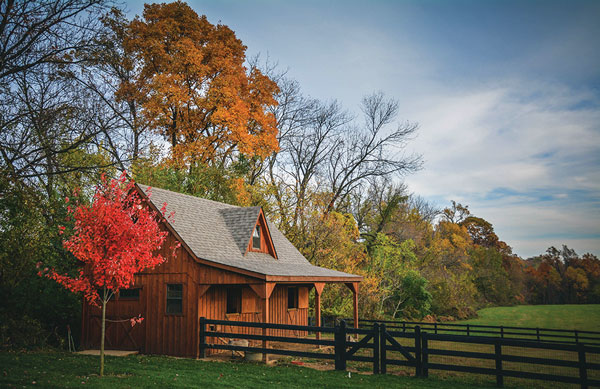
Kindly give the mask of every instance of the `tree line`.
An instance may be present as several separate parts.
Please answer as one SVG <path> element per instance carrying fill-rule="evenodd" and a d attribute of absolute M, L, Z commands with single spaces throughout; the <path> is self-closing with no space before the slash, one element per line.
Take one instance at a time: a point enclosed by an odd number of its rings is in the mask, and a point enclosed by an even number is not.
<path fill-rule="evenodd" d="M 2 295 L 0 333 L 2 347 L 62 344 L 68 324 L 77 337 L 81 300 L 36 274 L 41 266 L 74 273 L 79 265 L 63 247 L 58 225 L 70 228 L 65 198 L 78 189 L 84 202 L 103 173 L 113 177 L 125 170 L 140 183 L 242 206 L 258 205 L 311 263 L 365 276 L 360 293 L 361 316 L 374 318 L 471 317 L 479 306 L 525 303 L 598 303 L 600 299 L 600 263 L 591 253 L 580 257 L 568 247 L 550 249 L 539 257 L 523 260 L 498 238 L 489 222 L 470 213 L 468 207 L 453 202 L 441 210 L 406 189 L 401 178 L 422 168 L 422 157 L 410 152 L 409 143 L 418 130 L 418 124 L 400 120 L 398 102 L 379 92 L 366 94 L 356 115 L 335 100 L 323 101 L 306 96 L 298 83 L 272 61 L 246 56 L 246 48 L 227 25 L 213 24 L 182 2 L 145 5 L 143 14 L 129 20 L 118 4 L 107 0 L 4 1 L 0 1 L 0 291 Z M 351 312 L 352 298 L 346 289 L 331 284 L 323 295 L 324 313 L 343 317 Z"/>

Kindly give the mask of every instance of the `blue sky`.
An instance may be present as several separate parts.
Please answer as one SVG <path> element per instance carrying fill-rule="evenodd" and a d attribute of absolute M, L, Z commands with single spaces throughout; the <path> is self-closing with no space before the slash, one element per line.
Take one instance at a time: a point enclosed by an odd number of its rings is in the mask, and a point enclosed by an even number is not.
<path fill-rule="evenodd" d="M 442 207 L 455 200 L 468 205 L 473 213 L 493 223 L 497 234 L 524 258 L 544 252 L 549 246 L 566 244 L 581 254 L 589 251 L 600 256 L 600 40 L 600 1 L 422 1 L 209 1 L 191 0 L 187 3 L 214 23 L 221 22 L 231 27 L 248 48 L 247 55 L 261 53 L 288 70 L 288 75 L 299 81 L 305 94 L 325 100 L 337 99 L 351 111 L 357 112 L 361 96 L 380 90 L 399 101 L 401 119 L 420 123 L 419 135 L 408 147 L 424 155 L 424 170 L 404 178 L 410 190 Z M 127 2 L 131 15 L 141 14 L 143 2 Z"/>

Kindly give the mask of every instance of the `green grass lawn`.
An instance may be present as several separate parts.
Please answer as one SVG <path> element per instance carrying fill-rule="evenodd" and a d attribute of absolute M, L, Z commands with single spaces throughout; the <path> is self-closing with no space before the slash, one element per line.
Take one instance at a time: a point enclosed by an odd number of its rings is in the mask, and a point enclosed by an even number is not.
<path fill-rule="evenodd" d="M 146 388 L 150 387 L 171 388 L 190 388 L 195 387 L 216 388 L 220 387 L 235 388 L 410 388 L 468 388 L 483 387 L 458 380 L 422 379 L 390 375 L 374 375 L 352 374 L 349 378 L 347 372 L 321 371 L 295 366 L 273 366 L 244 362 L 213 362 L 188 359 L 152 356 L 107 357 L 105 378 L 98 377 L 99 357 L 59 352 L 0 352 L 0 387 L 20 387 L 66 388 L 79 387 L 125 388 Z"/>
<path fill-rule="evenodd" d="M 244 362 L 221 362 L 153 356 L 107 357 L 105 378 L 97 376 L 99 357 L 48 351 L 43 352 L 0 352 L 0 387 L 39 387 L 50 388 L 91 387 L 135 388 L 158 387 L 175 388 L 179 387 L 278 388 L 360 388 L 364 387 L 381 388 L 387 387 L 416 388 L 459 388 L 494 387 L 494 377 L 471 374 L 430 371 L 430 379 L 393 375 L 373 375 L 342 372 L 315 370 L 290 364 L 289 359 L 275 366 Z M 522 306 L 489 308 L 479 311 L 479 318 L 463 322 L 475 324 L 592 330 L 600 331 L 600 305 L 549 305 L 545 306 Z M 493 361 L 439 356 L 432 356 L 430 362 L 449 363 L 493 368 Z M 555 388 L 573 387 L 549 382 L 514 379 L 505 379 L 506 387 L 529 387 L 544 388 L 551 386 Z M 510 355 L 526 355 L 535 357 L 569 359 L 573 357 L 554 352 L 550 355 L 545 351 L 506 349 Z M 525 367 L 515 363 L 511 366 L 507 363 L 505 367 L 518 370 L 524 369 L 544 373 L 559 373 L 556 367 L 529 366 Z M 454 345 L 449 346 L 466 351 L 491 352 L 490 346 L 466 344 L 462 346 Z M 369 363 L 349 362 L 349 367 L 360 371 L 369 372 L 372 367 Z M 389 366 L 387 371 L 405 374 L 414 373 L 414 369 Z M 576 375 L 577 371 L 564 371 L 565 375 Z M 595 359 L 588 362 L 600 363 L 600 360 Z"/>
<path fill-rule="evenodd" d="M 600 305 L 522 305 L 522 306 L 486 308 L 478 311 L 478 318 L 459 322 L 483 325 L 508 326 L 537 327 L 541 328 L 577 330 L 600 331 Z"/>
<path fill-rule="evenodd" d="M 500 326 L 578 330 L 600 331 L 600 305 L 546 305 L 542 306 L 521 306 L 488 308 L 478 311 L 479 318 L 458 322 L 462 324 L 472 324 Z M 549 358 L 578 361 L 578 353 L 562 351 L 553 351 L 542 349 L 531 349 L 505 346 L 502 351 L 507 355 L 524 356 L 538 358 Z M 578 377 L 579 369 L 546 365 L 525 364 L 505 361 L 504 368 L 509 370 L 526 371 L 547 374 L 555 374 Z M 494 354 L 494 347 L 489 345 L 435 341 L 429 341 L 429 347 L 438 349 L 487 353 Z M 490 360 L 436 355 L 432 355 L 429 360 L 433 363 L 445 363 L 455 365 L 494 368 L 494 361 Z M 553 389 L 575 387 L 575 385 L 565 384 L 543 381 L 512 378 L 505 378 L 505 386 L 541 388 L 553 387 Z M 494 377 L 469 373 L 451 372 L 436 370 L 431 370 L 430 375 L 438 378 L 446 378 L 463 379 L 467 382 L 476 382 L 484 384 L 490 382 Z M 588 363 L 600 363 L 600 354 L 588 355 Z M 398 339 L 402 345 L 411 346 L 415 343 L 412 339 Z M 598 370 L 590 371 L 587 376 L 594 379 L 600 379 Z M 387 368 L 392 371 L 399 370 L 410 372 L 410 368 L 396 367 Z M 403 358 L 397 353 L 398 360 Z M 451 333 L 449 330 L 442 333 Z"/>

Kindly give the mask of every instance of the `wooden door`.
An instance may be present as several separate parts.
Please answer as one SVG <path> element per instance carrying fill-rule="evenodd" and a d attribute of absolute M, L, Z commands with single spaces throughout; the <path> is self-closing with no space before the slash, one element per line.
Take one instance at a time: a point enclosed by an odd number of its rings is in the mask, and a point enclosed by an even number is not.
<path fill-rule="evenodd" d="M 107 305 L 106 325 L 105 334 L 105 349 L 144 351 L 146 319 L 132 326 L 131 319 L 140 315 L 145 319 L 145 310 L 142 295 L 135 299 L 117 299 L 109 301 Z M 100 348 L 101 331 L 101 309 L 96 307 L 91 307 L 88 321 L 87 332 L 87 342 L 86 347 L 96 349 Z"/>

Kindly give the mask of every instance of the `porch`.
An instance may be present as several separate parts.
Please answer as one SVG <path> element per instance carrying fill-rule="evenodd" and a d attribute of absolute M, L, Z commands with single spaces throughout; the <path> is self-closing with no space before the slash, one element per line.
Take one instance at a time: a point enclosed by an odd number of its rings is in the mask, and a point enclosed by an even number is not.
<path fill-rule="evenodd" d="M 314 309 L 312 313 L 314 328 L 322 327 L 321 302 L 326 281 L 316 282 L 308 282 L 304 280 L 290 280 L 275 282 L 266 282 L 258 284 L 232 285 L 200 285 L 198 315 L 210 320 L 222 320 L 224 324 L 209 324 L 209 330 L 217 332 L 230 334 L 243 333 L 251 336 L 262 335 L 303 338 L 320 340 L 322 336 L 321 331 L 315 331 L 310 333 L 306 330 L 309 320 L 309 293 L 314 287 Z M 343 283 L 352 293 L 354 322 L 357 329 L 358 323 L 358 281 L 352 282 L 337 281 Z M 261 323 L 283 325 L 284 327 L 267 329 L 258 327 L 237 326 L 225 325 L 224 322 L 234 322 Z M 232 339 L 227 336 L 219 336 L 209 341 L 225 345 Z M 268 341 L 264 341 L 261 347 L 268 348 Z"/>

